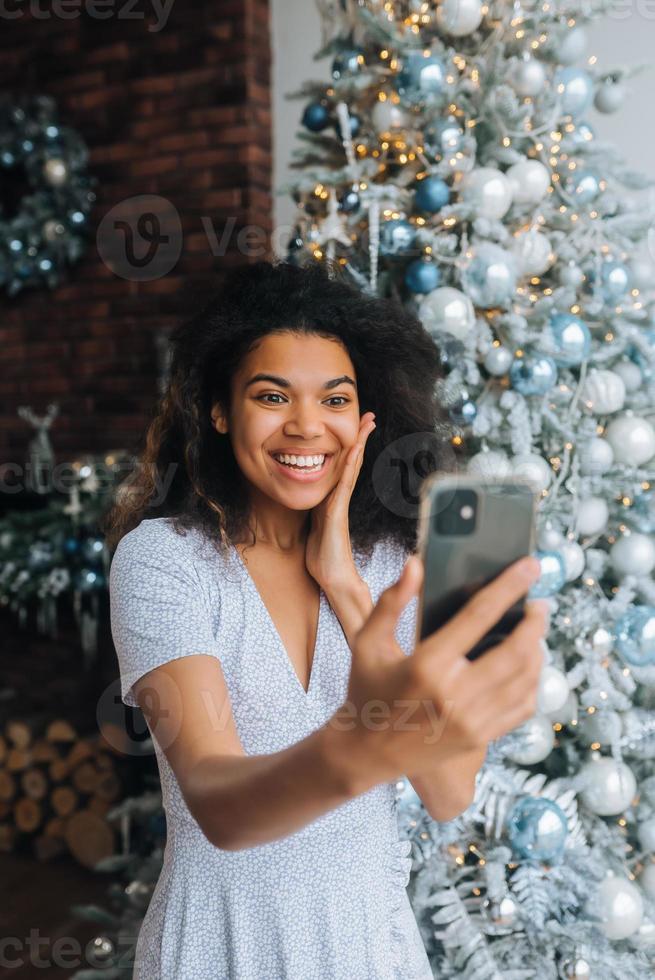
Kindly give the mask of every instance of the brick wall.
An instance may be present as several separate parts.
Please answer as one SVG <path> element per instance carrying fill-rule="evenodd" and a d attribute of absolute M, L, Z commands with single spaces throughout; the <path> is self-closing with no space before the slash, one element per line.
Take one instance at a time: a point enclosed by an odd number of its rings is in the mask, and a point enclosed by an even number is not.
<path fill-rule="evenodd" d="M 136 447 L 157 393 L 157 335 L 195 311 L 228 269 L 256 257 L 236 239 L 241 228 L 259 226 L 262 257 L 270 257 L 268 242 L 271 230 L 271 138 L 269 19 L 268 0 L 175 0 L 166 23 L 159 29 L 151 0 L 98 5 L 115 12 L 108 20 L 89 17 L 84 1 L 65 0 L 60 9 L 80 15 L 67 20 L 54 15 L 54 4 L 39 3 L 35 10 L 50 10 L 50 17 L 35 20 L 26 2 L 6 6 L 25 11 L 22 17 L 0 23 L 0 87 L 18 93 L 51 94 L 58 102 L 60 122 L 79 131 L 90 148 L 90 171 L 99 178 L 91 220 L 92 234 L 87 252 L 56 291 L 25 290 L 12 299 L 0 293 L 0 461 L 23 462 L 31 428 L 16 415 L 17 405 L 30 404 L 41 414 L 50 400 L 60 403 L 60 413 L 50 433 L 58 462 L 82 453 Z M 149 282 L 121 279 L 101 260 L 94 231 L 107 212 L 124 199 L 146 194 L 160 195 L 175 205 L 183 231 L 181 258 L 167 275 Z M 202 218 L 220 239 L 226 229 L 232 229 L 224 256 L 213 256 Z"/>

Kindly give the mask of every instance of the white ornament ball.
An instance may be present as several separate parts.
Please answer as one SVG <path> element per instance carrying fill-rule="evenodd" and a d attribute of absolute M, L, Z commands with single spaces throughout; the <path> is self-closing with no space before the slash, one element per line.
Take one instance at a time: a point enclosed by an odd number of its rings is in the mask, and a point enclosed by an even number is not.
<path fill-rule="evenodd" d="M 371 114 L 372 122 L 377 133 L 381 134 L 395 130 L 405 128 L 409 122 L 409 118 L 407 113 L 402 106 L 395 103 L 389 98 L 384 101 L 377 101 L 374 106 Z"/>
<path fill-rule="evenodd" d="M 628 360 L 624 360 L 616 363 L 613 367 L 613 372 L 623 380 L 624 386 L 627 392 L 633 392 L 638 390 L 641 386 L 643 382 L 643 377 L 640 369 L 638 365 L 632 361 Z"/>
<path fill-rule="evenodd" d="M 567 32 L 557 49 L 557 57 L 560 64 L 565 65 L 572 65 L 581 58 L 587 48 L 588 40 L 587 33 L 583 27 L 577 26 Z"/>
<path fill-rule="evenodd" d="M 514 202 L 523 205 L 535 205 L 541 202 L 545 196 L 551 183 L 551 172 L 539 161 L 525 158 L 509 168 L 506 175 L 511 187 Z"/>
<path fill-rule="evenodd" d="M 655 923 L 650 919 L 644 916 L 642 923 L 636 934 L 631 937 L 631 942 L 639 948 L 650 951 L 655 944 Z"/>
<path fill-rule="evenodd" d="M 578 510 L 575 529 L 577 536 L 590 536 L 595 535 L 601 532 L 606 528 L 609 517 L 609 509 L 605 498 L 592 496 L 580 500 Z"/>
<path fill-rule="evenodd" d="M 511 206 L 512 202 L 512 190 L 510 182 L 504 173 L 495 167 L 478 167 L 466 174 L 459 186 L 461 200 L 475 206 L 477 216 L 495 220 L 503 218 Z"/>
<path fill-rule="evenodd" d="M 537 536 L 539 549 L 549 551 L 558 551 L 566 539 L 560 528 L 556 526 L 549 520 L 543 527 L 539 529 Z"/>
<path fill-rule="evenodd" d="M 615 571 L 620 575 L 634 575 L 639 577 L 649 575 L 655 566 L 655 543 L 652 536 L 642 533 L 633 532 L 624 534 L 610 547 L 610 560 Z"/>
<path fill-rule="evenodd" d="M 564 559 L 565 565 L 565 577 L 567 582 L 573 581 L 579 577 L 585 569 L 586 561 L 585 553 L 582 547 L 576 541 L 566 540 L 558 549 Z"/>
<path fill-rule="evenodd" d="M 627 90 L 625 86 L 620 83 L 606 82 L 600 84 L 596 92 L 594 100 L 594 105 L 597 110 L 603 113 L 609 114 L 617 111 L 622 105 L 625 99 Z"/>
<path fill-rule="evenodd" d="M 579 446 L 578 450 L 581 472 L 585 475 L 599 475 L 608 471 L 611 467 L 614 461 L 614 454 L 611 445 L 604 439 L 595 437 Z"/>
<path fill-rule="evenodd" d="M 527 58 L 518 62 L 510 75 L 510 83 L 518 95 L 525 97 L 534 97 L 541 93 L 544 89 L 546 81 L 546 72 L 542 63 L 534 58 Z"/>
<path fill-rule="evenodd" d="M 655 900 L 655 863 L 651 860 L 646 863 L 639 877 L 639 882 L 642 889 L 649 899 Z"/>
<path fill-rule="evenodd" d="M 638 888 L 629 880 L 621 876 L 610 875 L 606 877 L 598 886 L 593 910 L 601 919 L 599 926 L 606 937 L 612 940 L 624 939 L 636 932 L 639 928 L 643 919 L 643 898 Z"/>
<path fill-rule="evenodd" d="M 530 765 L 543 761 L 550 753 L 554 745 L 555 737 L 552 723 L 550 719 L 537 713 L 513 731 L 522 738 L 523 744 L 508 756 L 512 761 L 519 765 Z"/>
<path fill-rule="evenodd" d="M 552 724 L 558 723 L 564 725 L 569 725 L 573 722 L 577 723 L 578 719 L 579 704 L 577 696 L 574 691 L 570 691 L 565 703 L 562 707 L 546 714 Z"/>
<path fill-rule="evenodd" d="M 553 252 L 551 243 L 547 236 L 534 227 L 515 235 L 511 250 L 515 257 L 518 271 L 520 276 L 539 276 L 545 273 L 553 264 L 556 257 Z"/>
<path fill-rule="evenodd" d="M 641 848 L 645 851 L 655 851 L 655 817 L 651 817 L 639 823 L 637 830 L 637 837 Z"/>
<path fill-rule="evenodd" d="M 640 290 L 652 290 L 655 284 L 655 265 L 650 257 L 646 255 L 637 255 L 629 261 L 630 277 L 634 287 Z"/>
<path fill-rule="evenodd" d="M 437 9 L 437 24 L 447 33 L 457 37 L 465 36 L 475 31 L 482 21 L 483 13 L 482 3 L 478 0 L 443 0 Z"/>
<path fill-rule="evenodd" d="M 616 461 L 630 466 L 639 466 L 649 461 L 655 454 L 655 430 L 647 419 L 627 413 L 610 421 L 605 432 L 605 437 L 612 447 Z"/>
<path fill-rule="evenodd" d="M 512 466 L 510 461 L 504 453 L 494 450 L 482 451 L 475 454 L 468 460 L 467 467 L 467 472 L 471 474 L 482 478 L 490 482 L 507 479 L 512 475 Z"/>
<path fill-rule="evenodd" d="M 598 815 L 607 816 L 623 813 L 630 804 L 636 792 L 636 779 L 628 765 L 611 757 L 603 757 L 593 752 L 591 759 L 584 764 L 580 771 L 586 782 L 580 793 L 580 797 L 589 810 Z"/>
<path fill-rule="evenodd" d="M 551 484 L 553 473 L 551 466 L 542 456 L 532 453 L 525 453 L 511 458 L 513 475 L 531 484 L 536 491 L 546 490 Z"/>
<path fill-rule="evenodd" d="M 500 376 L 504 375 L 509 371 L 514 359 L 513 353 L 507 348 L 501 345 L 491 347 L 485 356 L 484 361 L 484 366 L 488 373 L 494 376 Z"/>
<path fill-rule="evenodd" d="M 624 407 L 626 391 L 622 378 L 612 371 L 603 369 L 592 369 L 587 376 L 583 384 L 581 394 L 583 406 L 588 412 L 598 415 L 605 415 L 615 413 Z"/>
<path fill-rule="evenodd" d="M 589 637 L 592 649 L 600 659 L 611 652 L 614 646 L 614 634 L 604 626 L 598 626 Z"/>
<path fill-rule="evenodd" d="M 419 306 L 419 316 L 428 331 L 433 330 L 447 332 L 461 340 L 466 340 L 475 324 L 475 312 L 471 299 L 464 292 L 452 287 L 440 287 L 427 294 Z"/>
<path fill-rule="evenodd" d="M 538 712 L 545 715 L 563 707 L 568 697 L 570 689 L 565 674 L 558 669 L 550 665 L 544 665 L 540 677 L 537 695 Z"/>

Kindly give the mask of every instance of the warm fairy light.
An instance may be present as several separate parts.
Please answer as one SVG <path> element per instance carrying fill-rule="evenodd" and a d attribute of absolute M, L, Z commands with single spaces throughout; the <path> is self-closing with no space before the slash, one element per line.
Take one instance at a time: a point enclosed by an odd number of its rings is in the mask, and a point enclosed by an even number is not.
<path fill-rule="evenodd" d="M 630 497 L 622 497 L 622 502 L 624 506 L 630 506 L 632 505 L 632 501 Z"/>
<path fill-rule="evenodd" d="M 461 445 L 462 443 L 462 439 L 459 435 L 455 435 L 452 439 L 451 441 L 453 445 Z"/>
<path fill-rule="evenodd" d="M 596 709 L 595 706 L 589 706 L 587 709 L 587 713 L 590 714 L 591 714 L 595 713 Z"/>
<path fill-rule="evenodd" d="M 389 54 L 388 50 L 385 49 L 380 52 L 380 58 L 384 60 L 388 58 Z"/>
<path fill-rule="evenodd" d="M 553 726 L 554 731 L 557 732 L 561 731 L 563 727 L 561 723 L 557 722 Z"/>
<path fill-rule="evenodd" d="M 642 489 L 646 490 L 650 489 L 650 482 L 644 480 L 641 484 Z"/>
<path fill-rule="evenodd" d="M 602 743 L 598 742 L 594 742 L 592 743 L 591 743 L 590 747 L 592 750 L 596 750 L 600 749 Z"/>
<path fill-rule="evenodd" d="M 609 342 L 613 341 L 615 335 L 611 332 L 609 332 L 605 334 L 604 339 Z"/>

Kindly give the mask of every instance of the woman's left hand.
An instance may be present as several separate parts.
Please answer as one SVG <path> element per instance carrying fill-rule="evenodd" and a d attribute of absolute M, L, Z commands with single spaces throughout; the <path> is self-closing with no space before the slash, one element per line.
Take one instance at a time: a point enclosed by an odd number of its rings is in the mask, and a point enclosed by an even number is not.
<path fill-rule="evenodd" d="M 348 514 L 350 500 L 361 468 L 366 440 L 375 427 L 373 412 L 367 412 L 361 417 L 358 437 L 347 453 L 339 481 L 322 502 L 311 510 L 311 528 L 306 542 L 305 563 L 310 574 L 325 592 L 351 580 L 354 574 L 359 575 L 353 560 L 350 538 Z"/>

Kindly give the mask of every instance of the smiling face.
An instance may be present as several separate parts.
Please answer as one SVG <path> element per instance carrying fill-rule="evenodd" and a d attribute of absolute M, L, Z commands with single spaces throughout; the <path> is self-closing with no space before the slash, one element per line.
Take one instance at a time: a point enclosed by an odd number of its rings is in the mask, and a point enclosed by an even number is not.
<path fill-rule="evenodd" d="M 232 379 L 230 408 L 227 418 L 218 404 L 213 407 L 212 418 L 217 431 L 229 434 L 233 451 L 239 467 L 250 485 L 254 504 L 265 498 L 285 508 L 301 511 L 316 507 L 337 483 L 349 449 L 357 439 L 360 421 L 355 372 L 350 356 L 340 342 L 309 334 L 283 332 L 267 335 L 246 355 Z M 277 453 L 325 457 L 318 472 L 289 468 L 274 458 Z"/>

